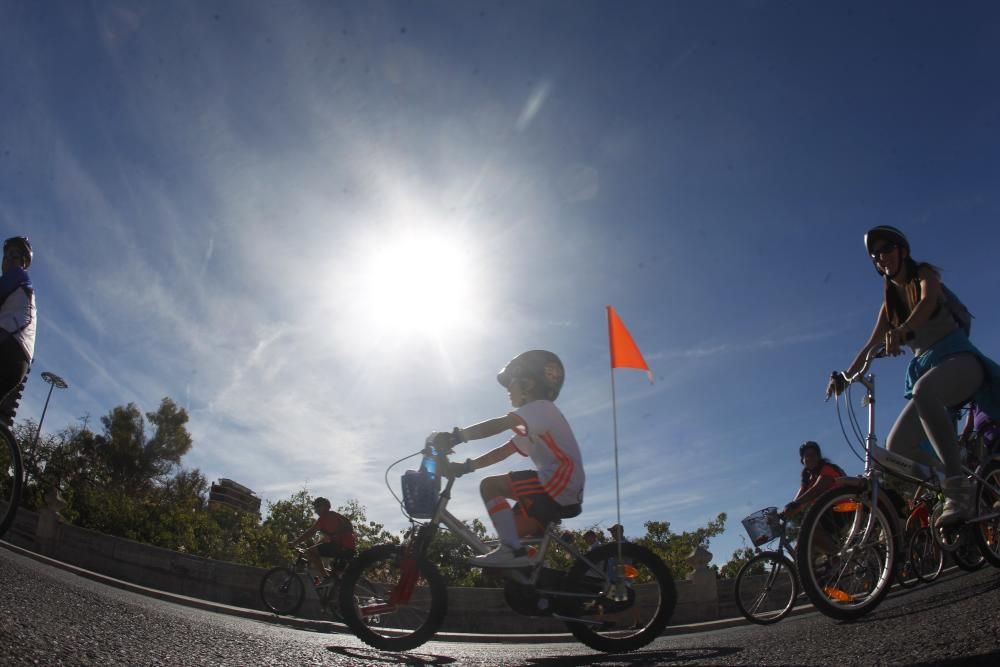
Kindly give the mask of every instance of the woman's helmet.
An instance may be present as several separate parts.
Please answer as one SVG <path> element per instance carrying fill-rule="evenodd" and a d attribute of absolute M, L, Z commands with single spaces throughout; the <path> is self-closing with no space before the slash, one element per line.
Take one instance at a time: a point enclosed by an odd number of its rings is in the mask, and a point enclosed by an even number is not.
<path fill-rule="evenodd" d="M 799 449 L 800 461 L 803 459 L 805 451 L 809 449 L 813 449 L 816 453 L 817 457 L 821 459 L 823 458 L 821 449 L 818 443 L 814 441 L 806 441 L 801 444 Z"/>
<path fill-rule="evenodd" d="M 8 246 L 12 245 L 19 249 L 25 261 L 25 268 L 30 267 L 32 261 L 33 253 L 29 239 L 23 236 L 18 236 L 5 239 L 3 246 L 4 253 L 6 253 Z"/>
<path fill-rule="evenodd" d="M 908 241 L 904 234 L 897 228 L 887 225 L 880 225 L 868 230 L 865 234 L 864 239 L 867 251 L 872 260 L 876 270 L 880 275 L 884 275 L 878 266 L 876 258 L 873 256 L 876 243 L 880 241 L 893 243 L 901 249 L 905 248 L 909 252 L 910 246 Z"/>
<path fill-rule="evenodd" d="M 507 389 L 514 378 L 532 379 L 542 398 L 553 401 L 557 398 L 563 384 L 565 374 L 563 365 L 558 356 L 551 352 L 544 350 L 531 350 L 522 353 L 513 358 L 497 375 L 497 381 Z"/>

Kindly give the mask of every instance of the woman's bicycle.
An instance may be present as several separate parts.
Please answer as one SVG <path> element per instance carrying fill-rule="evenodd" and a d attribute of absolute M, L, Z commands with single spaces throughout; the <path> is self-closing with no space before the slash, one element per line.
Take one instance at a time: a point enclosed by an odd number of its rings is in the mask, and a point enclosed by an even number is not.
<path fill-rule="evenodd" d="M 614 652 L 637 650 L 655 639 L 668 623 L 676 603 L 676 591 L 670 570 L 654 552 L 636 544 L 613 542 L 582 552 L 562 532 L 557 521 L 549 523 L 540 539 L 523 540 L 532 554 L 529 567 L 496 571 L 504 577 L 504 595 L 509 606 L 520 615 L 559 619 L 579 641 L 596 650 Z M 365 643 L 381 650 L 409 650 L 431 639 L 440 628 L 447 612 L 447 586 L 436 565 L 428 557 L 429 547 L 440 527 L 450 531 L 479 555 L 492 549 L 447 509 L 455 479 L 449 476 L 442 490 L 441 479 L 430 471 L 449 471 L 448 454 L 428 446 L 423 449 L 424 460 L 419 471 L 408 471 L 403 477 L 403 507 L 412 524 L 401 545 L 379 545 L 360 554 L 344 574 L 339 600 L 345 624 Z M 573 560 L 568 570 L 547 566 L 545 556 L 558 547 Z M 376 627 L 367 623 L 372 616 L 380 616 L 382 623 Z M 569 518 L 579 513 L 578 507 L 561 518 Z"/>
<path fill-rule="evenodd" d="M 295 549 L 297 557 L 289 564 L 272 568 L 262 577 L 259 588 L 261 599 L 266 608 L 277 615 L 288 615 L 297 612 L 305 599 L 306 581 L 315 589 L 320 602 L 321 610 L 339 620 L 341 616 L 338 604 L 342 573 L 350 563 L 350 558 L 333 559 L 329 573 L 318 581 L 309 575 L 306 549 L 300 547 Z M 379 617 L 375 615 L 367 619 L 367 623 L 379 623 Z"/>
<path fill-rule="evenodd" d="M 786 536 L 786 519 L 774 506 L 749 514 L 742 522 L 755 548 L 779 539 L 777 549 L 761 551 L 741 567 L 735 580 L 735 601 L 740 611 L 747 620 L 762 625 L 775 623 L 786 617 L 791 611 L 800 592 L 796 568 L 792 560 L 795 552 Z"/>
<path fill-rule="evenodd" d="M 850 378 L 838 373 L 835 378 L 846 391 L 849 418 L 856 437 L 864 446 L 864 471 L 861 476 L 840 478 L 835 487 L 819 498 L 807 512 L 800 530 L 796 560 L 803 589 L 817 609 L 834 618 L 845 620 L 855 619 L 873 610 L 885 598 L 895 574 L 897 561 L 904 555 L 904 532 L 898 512 L 883 483 L 884 474 L 889 474 L 928 488 L 934 498 L 941 498 L 940 478 L 935 470 L 877 446 L 875 432 L 875 377 L 867 371 L 874 359 L 885 356 L 884 348 L 880 346 L 869 351 L 862 368 Z M 961 546 L 962 537 L 971 533 L 988 561 L 1000 566 L 1000 543 L 997 538 L 1000 525 L 1000 492 L 1000 463 L 991 454 L 973 470 L 965 469 L 976 483 L 975 496 L 976 516 L 962 525 L 946 529 L 931 528 L 931 534 L 942 550 L 954 552 Z M 862 404 L 868 411 L 868 433 L 862 432 L 850 401 L 850 389 L 856 382 L 866 388 Z M 941 503 L 935 502 L 931 515 L 930 527 L 941 511 Z"/>

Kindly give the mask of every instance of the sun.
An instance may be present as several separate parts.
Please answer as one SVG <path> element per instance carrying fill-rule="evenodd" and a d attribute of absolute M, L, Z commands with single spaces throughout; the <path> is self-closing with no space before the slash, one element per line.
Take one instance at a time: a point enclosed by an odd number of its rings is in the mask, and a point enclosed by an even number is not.
<path fill-rule="evenodd" d="M 478 312 L 481 299 L 478 271 L 470 259 L 470 250 L 467 245 L 449 237 L 411 234 L 394 239 L 386 245 L 371 250 L 363 263 L 360 302 L 370 324 L 383 334 L 394 333 L 404 336 L 419 334 L 435 337 L 445 336 L 464 326 Z"/>

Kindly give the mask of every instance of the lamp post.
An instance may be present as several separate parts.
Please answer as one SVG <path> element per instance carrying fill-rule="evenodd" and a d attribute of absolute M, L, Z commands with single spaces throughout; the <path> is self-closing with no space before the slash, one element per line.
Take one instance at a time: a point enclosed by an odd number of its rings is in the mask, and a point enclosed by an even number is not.
<path fill-rule="evenodd" d="M 25 466 L 25 484 L 27 484 L 28 477 L 37 457 L 37 447 L 40 435 L 40 431 L 52 393 L 55 388 L 65 389 L 68 388 L 68 384 L 62 377 L 50 372 L 41 372 L 41 378 L 50 385 L 46 400 L 38 425 L 31 452 L 31 460 L 29 464 Z"/>

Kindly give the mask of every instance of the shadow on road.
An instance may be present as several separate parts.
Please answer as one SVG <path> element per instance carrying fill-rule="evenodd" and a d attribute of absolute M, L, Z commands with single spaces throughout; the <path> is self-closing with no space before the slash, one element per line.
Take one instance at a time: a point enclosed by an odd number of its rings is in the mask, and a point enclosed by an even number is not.
<path fill-rule="evenodd" d="M 857 624 L 876 623 L 895 618 L 899 618 L 927 612 L 931 610 L 946 607 L 961 601 L 976 598 L 987 593 L 1000 589 L 1000 579 L 983 584 L 973 585 L 931 598 L 926 598 L 918 602 L 903 605 L 891 612 L 876 610 L 873 615 L 850 621 L 842 621 L 846 624 Z M 934 581 L 930 586 L 938 585 L 939 581 Z"/>
<path fill-rule="evenodd" d="M 723 658 L 741 652 L 741 648 L 691 648 L 687 649 L 662 650 L 621 654 L 603 654 L 579 656 L 568 656 L 564 655 L 529 659 L 523 664 L 532 665 L 585 666 L 614 665 L 634 666 L 661 665 L 665 663 L 679 663 L 690 662 L 698 664 L 714 659 Z"/>
<path fill-rule="evenodd" d="M 327 650 L 345 657 L 354 659 L 365 664 L 382 663 L 389 665 L 403 665 L 416 667 L 453 664 L 457 662 L 455 658 L 430 654 L 410 653 L 392 653 L 375 650 L 358 649 L 336 646 L 328 646 Z"/>

